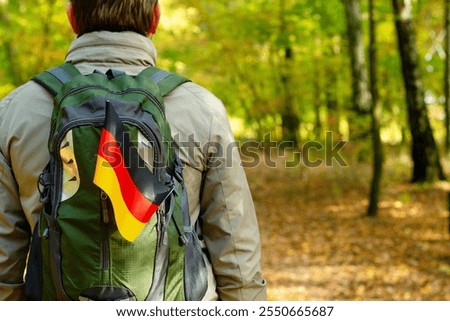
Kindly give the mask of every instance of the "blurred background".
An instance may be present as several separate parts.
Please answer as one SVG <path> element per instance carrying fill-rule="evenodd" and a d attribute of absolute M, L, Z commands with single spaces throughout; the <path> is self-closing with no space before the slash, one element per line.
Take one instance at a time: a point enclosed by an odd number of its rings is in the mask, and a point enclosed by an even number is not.
<path fill-rule="evenodd" d="M 163 16 L 159 30 L 153 39 L 158 49 L 158 66 L 185 75 L 214 92 L 226 106 L 255 200 L 262 238 L 263 270 L 268 283 L 269 300 L 450 300 L 449 174 L 450 125 L 449 0 L 184 0 L 160 0 Z M 0 99 L 39 72 L 62 62 L 74 36 L 66 21 L 64 0 L 0 0 Z"/>

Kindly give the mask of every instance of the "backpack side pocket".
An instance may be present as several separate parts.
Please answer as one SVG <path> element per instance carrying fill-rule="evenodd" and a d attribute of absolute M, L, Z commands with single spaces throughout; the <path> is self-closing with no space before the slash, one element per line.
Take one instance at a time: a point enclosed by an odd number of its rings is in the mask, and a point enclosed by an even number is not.
<path fill-rule="evenodd" d="M 30 254 L 28 260 L 28 264 L 25 283 L 25 290 L 28 300 L 42 300 L 42 259 L 41 244 L 40 225 L 41 224 L 37 223 L 34 229 L 32 237 L 31 244 Z"/>
<path fill-rule="evenodd" d="M 195 231 L 192 230 L 186 234 L 188 241 L 186 248 L 184 271 L 185 277 L 185 295 L 187 301 L 201 301 L 205 295 L 208 287 L 208 274 L 205 261 L 198 237 Z"/>

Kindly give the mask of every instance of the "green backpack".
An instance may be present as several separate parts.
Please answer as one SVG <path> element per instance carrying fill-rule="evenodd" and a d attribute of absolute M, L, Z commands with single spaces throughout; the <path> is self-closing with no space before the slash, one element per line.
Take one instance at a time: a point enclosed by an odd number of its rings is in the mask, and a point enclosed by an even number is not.
<path fill-rule="evenodd" d="M 43 209 L 33 232 L 26 276 L 26 292 L 30 300 L 106 300 L 110 301 L 157 300 L 202 300 L 207 290 L 207 271 L 197 235 L 190 221 L 187 196 L 182 177 L 182 164 L 174 151 L 170 128 L 165 117 L 163 97 L 188 79 L 150 66 L 135 77 L 116 70 L 82 75 L 73 65 L 67 63 L 36 76 L 33 80 L 44 87 L 55 96 L 49 140 L 50 161 L 39 177 L 39 187 Z"/>

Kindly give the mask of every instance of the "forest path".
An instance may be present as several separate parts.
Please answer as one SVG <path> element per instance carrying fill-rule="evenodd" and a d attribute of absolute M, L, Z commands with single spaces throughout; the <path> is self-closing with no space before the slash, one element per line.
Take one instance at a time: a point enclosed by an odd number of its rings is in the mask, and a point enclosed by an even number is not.
<path fill-rule="evenodd" d="M 268 282 L 268 299 L 281 301 L 314 300 L 450 300 L 450 238 L 448 232 L 447 193 L 448 183 L 439 183 L 419 186 L 408 184 L 409 166 L 400 159 L 386 164 L 378 218 L 365 217 L 371 170 L 369 165 L 352 165 L 347 167 L 285 168 L 283 160 L 279 160 L 276 168 L 271 168 L 262 162 L 256 167 L 246 168 L 258 215 L 262 241 L 263 258 L 262 263 L 264 275 Z"/>

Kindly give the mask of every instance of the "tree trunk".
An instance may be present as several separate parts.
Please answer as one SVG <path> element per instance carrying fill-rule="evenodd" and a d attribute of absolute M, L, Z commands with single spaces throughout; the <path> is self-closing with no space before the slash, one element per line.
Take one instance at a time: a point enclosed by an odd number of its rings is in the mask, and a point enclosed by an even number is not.
<path fill-rule="evenodd" d="M 440 161 L 439 153 L 427 113 L 427 109 L 419 64 L 419 60 L 415 40 L 415 36 L 412 18 L 412 5 L 410 0 L 392 0 L 393 4 L 398 40 L 399 51 L 401 58 L 402 70 L 406 95 L 409 123 L 412 139 L 412 151 L 413 169 L 412 182 L 430 182 L 440 179 L 446 179 Z"/>
<path fill-rule="evenodd" d="M 370 216 L 376 216 L 378 211 L 378 206 L 384 159 L 383 147 L 380 135 L 380 124 L 382 112 L 382 106 L 379 100 L 377 69 L 377 42 L 376 23 L 374 5 L 374 0 L 369 0 L 370 39 L 369 59 L 370 61 L 369 69 L 370 81 L 370 89 L 372 97 L 371 115 L 372 133 L 373 165 L 373 169 L 370 193 L 368 210 L 367 214 Z"/>
<path fill-rule="evenodd" d="M 335 68 L 327 67 L 326 68 L 325 90 L 326 108 L 328 119 L 327 117 L 328 131 L 333 132 L 333 137 L 339 140 L 342 139 L 342 134 L 340 130 L 340 121 L 339 104 L 337 91 L 336 84 L 338 81 L 338 77 L 337 72 L 333 69 Z"/>
<path fill-rule="evenodd" d="M 313 104 L 315 115 L 315 120 L 314 133 L 315 139 L 320 141 L 322 137 L 322 129 L 323 131 L 321 120 L 322 95 L 322 91 L 323 89 L 321 83 L 321 74 L 319 68 L 318 69 L 319 63 L 315 61 L 314 62 L 315 69 L 314 67 L 313 83 L 314 93 Z"/>
<path fill-rule="evenodd" d="M 283 101 L 284 107 L 281 114 L 282 120 L 282 126 L 283 140 L 288 142 L 292 142 L 294 146 L 298 146 L 298 136 L 297 134 L 300 123 L 298 116 L 295 112 L 294 104 L 294 100 L 293 96 L 291 92 L 291 80 L 290 69 L 288 66 L 292 65 L 293 56 L 291 47 L 285 47 L 285 61 L 286 69 L 284 73 L 281 78 L 283 94 Z"/>
<path fill-rule="evenodd" d="M 347 31 L 349 46 L 349 51 L 351 63 L 353 94 L 353 106 L 358 114 L 369 113 L 371 106 L 371 97 L 368 85 L 368 81 L 367 70 L 365 60 L 364 47 L 361 23 L 361 15 L 360 11 L 359 0 L 343 0 L 345 7 L 345 11 L 347 22 Z"/>
<path fill-rule="evenodd" d="M 365 58 L 365 53 L 363 39 L 363 35 L 361 23 L 361 16 L 359 0 L 343 0 L 347 24 L 347 31 L 350 61 L 351 62 L 352 86 L 352 109 L 349 116 L 349 125 L 350 139 L 354 141 L 358 142 L 358 148 L 356 158 L 359 161 L 366 161 L 370 151 L 369 145 L 365 143 L 370 136 L 370 125 L 371 96 L 368 81 L 368 75 Z"/>
<path fill-rule="evenodd" d="M 280 0 L 280 31 L 281 43 L 283 44 L 284 60 L 281 73 L 282 95 L 284 108 L 281 113 L 282 123 L 282 127 L 283 141 L 292 142 L 294 146 L 298 146 L 298 130 L 300 123 L 299 118 L 295 111 L 294 97 L 291 90 L 292 82 L 292 72 L 294 56 L 289 37 L 286 19 L 286 5 L 285 0 Z"/>
<path fill-rule="evenodd" d="M 447 153 L 450 153 L 450 0 L 445 0 L 445 30 L 446 34 L 445 43 L 445 51 L 446 55 L 445 62 L 444 86 L 445 96 L 445 126 L 446 130 L 445 147 Z"/>

